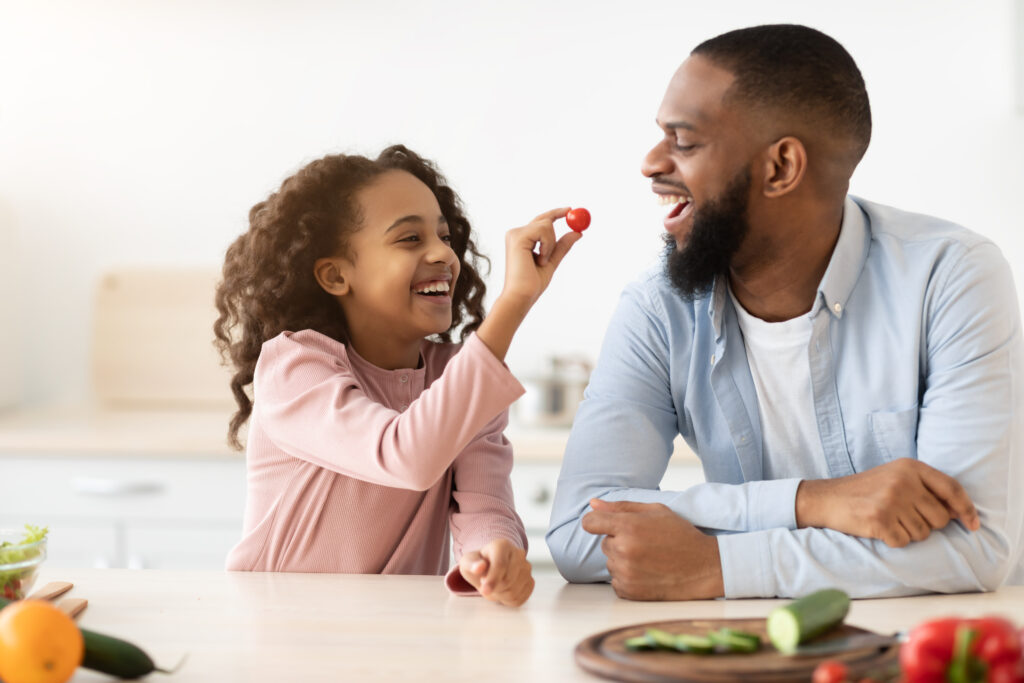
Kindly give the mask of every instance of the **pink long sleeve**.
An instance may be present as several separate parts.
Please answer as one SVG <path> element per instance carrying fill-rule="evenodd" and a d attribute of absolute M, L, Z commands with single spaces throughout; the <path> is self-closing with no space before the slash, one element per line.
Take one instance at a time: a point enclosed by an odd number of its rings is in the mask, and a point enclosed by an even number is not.
<path fill-rule="evenodd" d="M 374 367 L 340 343 L 308 330 L 280 335 L 264 345 L 254 376 L 254 407 L 247 443 L 247 499 L 242 539 L 227 557 L 228 570 L 442 574 L 449 568 L 449 527 L 454 535 L 458 554 L 501 535 L 525 547 L 525 533 L 513 508 L 509 478 L 513 453 L 502 432 L 507 421 L 507 406 L 524 391 L 505 366 L 472 334 L 463 345 L 423 343 L 421 368 L 389 371 Z"/>
<path fill-rule="evenodd" d="M 453 502 L 450 519 L 453 542 L 453 552 L 456 562 L 466 552 L 479 549 L 494 539 L 505 538 L 524 550 L 528 548 L 526 534 L 521 520 L 515 511 L 510 476 L 513 463 L 512 447 L 503 432 L 508 422 L 508 412 L 503 410 L 456 459 L 453 466 L 454 473 Z M 446 584 L 453 592 L 466 595 L 475 594 L 476 590 L 458 574 L 457 563 L 447 577 Z"/>
<path fill-rule="evenodd" d="M 344 475 L 387 486 L 424 490 L 432 486 L 483 427 L 524 392 L 505 367 L 474 334 L 470 336 L 459 353 L 448 362 L 441 377 L 410 402 L 404 412 L 389 408 L 369 398 L 357 378 L 338 356 L 341 345 L 318 334 L 327 347 L 321 350 L 308 344 L 309 330 L 292 335 L 286 332 L 265 346 L 268 363 L 258 362 L 255 377 L 258 393 L 256 407 L 268 436 L 287 453 Z M 344 452 L 336 448 L 343 440 Z"/>

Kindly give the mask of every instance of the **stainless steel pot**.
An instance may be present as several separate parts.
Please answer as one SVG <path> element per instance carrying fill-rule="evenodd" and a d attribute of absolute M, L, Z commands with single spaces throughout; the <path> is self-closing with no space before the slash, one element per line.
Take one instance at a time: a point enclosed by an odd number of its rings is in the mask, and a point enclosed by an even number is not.
<path fill-rule="evenodd" d="M 589 360 L 580 356 L 552 356 L 546 360 L 547 369 L 538 373 L 529 374 L 521 379 L 527 393 L 517 401 L 513 408 L 513 413 L 519 424 L 528 427 L 570 427 L 594 366 Z"/>

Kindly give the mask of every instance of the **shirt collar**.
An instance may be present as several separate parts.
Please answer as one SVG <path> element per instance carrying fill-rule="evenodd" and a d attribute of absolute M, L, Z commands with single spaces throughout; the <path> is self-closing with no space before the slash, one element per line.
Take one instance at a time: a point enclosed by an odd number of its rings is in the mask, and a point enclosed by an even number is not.
<path fill-rule="evenodd" d="M 865 263 L 870 243 L 870 232 L 866 216 L 853 197 L 848 196 L 844 204 L 844 211 L 840 234 L 828 266 L 819 286 L 818 295 L 810 313 L 813 318 L 823 306 L 836 318 L 841 318 Z"/>
<path fill-rule="evenodd" d="M 824 306 L 837 320 L 841 317 L 866 260 L 870 241 L 870 234 L 866 216 L 853 196 L 847 196 L 844 203 L 843 217 L 839 236 L 828 266 L 818 288 L 818 294 L 809 314 L 813 318 Z M 716 277 L 708 303 L 708 314 L 711 319 L 716 339 L 721 339 L 725 305 L 729 298 L 727 277 Z"/>
<path fill-rule="evenodd" d="M 420 344 L 420 355 L 418 364 L 416 368 L 401 368 L 392 370 L 379 367 L 359 355 L 351 344 L 344 345 L 344 349 L 351 365 L 356 371 L 364 376 L 374 377 L 380 379 L 399 378 L 404 375 L 415 377 L 426 373 L 424 353 L 424 345 L 429 342 L 423 341 Z"/>

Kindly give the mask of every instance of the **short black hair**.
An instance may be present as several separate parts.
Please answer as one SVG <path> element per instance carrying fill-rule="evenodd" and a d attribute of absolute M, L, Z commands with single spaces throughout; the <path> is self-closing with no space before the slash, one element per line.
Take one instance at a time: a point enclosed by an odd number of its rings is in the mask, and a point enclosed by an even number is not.
<path fill-rule="evenodd" d="M 871 133 L 871 118 L 869 101 L 863 78 L 853 58 L 839 42 L 822 32 L 802 25 L 778 24 L 758 26 L 731 31 L 705 41 L 692 50 L 691 54 L 703 56 L 734 75 L 735 81 L 726 96 L 748 104 L 792 112 L 805 112 L 819 119 L 821 124 L 849 137 L 852 152 L 858 162 L 867 148 Z"/>

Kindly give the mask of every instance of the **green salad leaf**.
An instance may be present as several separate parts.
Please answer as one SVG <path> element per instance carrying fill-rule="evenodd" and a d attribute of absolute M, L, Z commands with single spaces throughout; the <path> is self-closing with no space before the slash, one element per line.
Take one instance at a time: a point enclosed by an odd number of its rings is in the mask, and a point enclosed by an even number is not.
<path fill-rule="evenodd" d="M 0 544 L 0 565 L 6 565 L 17 564 L 39 556 L 42 551 L 40 547 L 30 548 L 23 548 L 22 546 L 35 543 L 47 537 L 49 527 L 41 527 L 25 524 L 26 533 L 18 543 L 7 541 Z M 0 595 L 4 595 L 9 584 L 14 584 L 13 592 L 18 598 L 21 587 L 21 579 L 35 571 L 35 567 L 5 571 L 0 571 Z"/>

